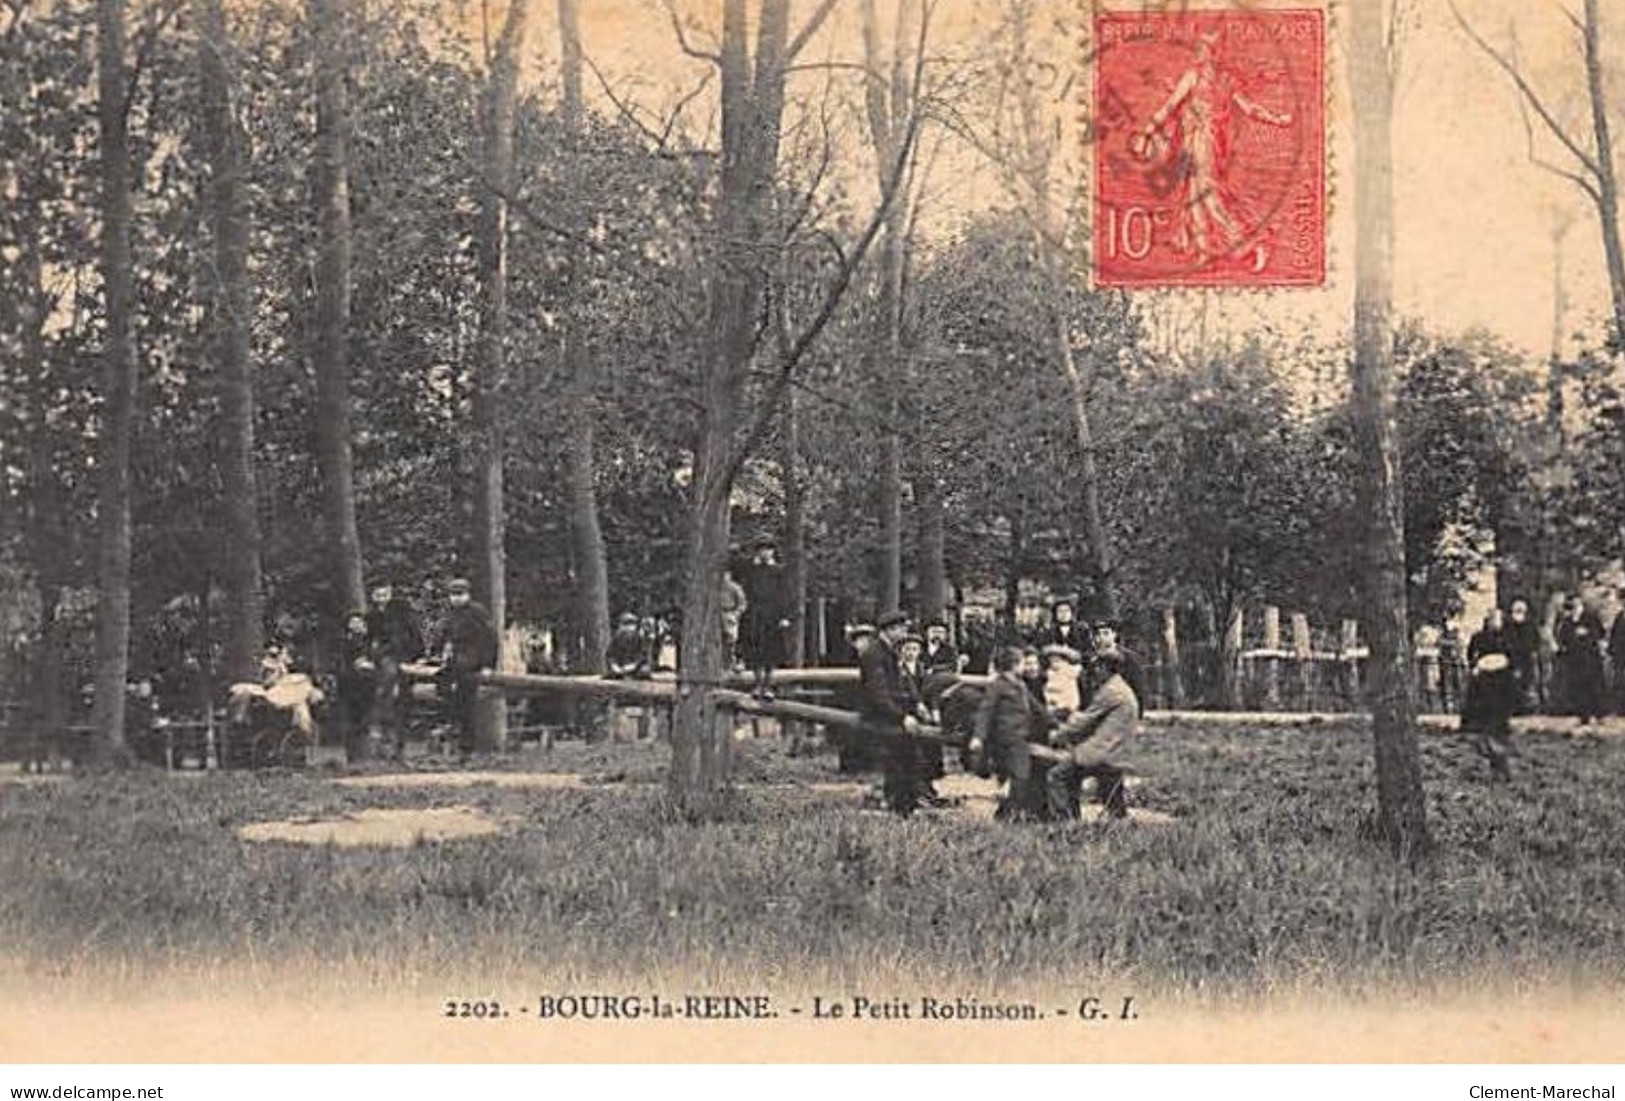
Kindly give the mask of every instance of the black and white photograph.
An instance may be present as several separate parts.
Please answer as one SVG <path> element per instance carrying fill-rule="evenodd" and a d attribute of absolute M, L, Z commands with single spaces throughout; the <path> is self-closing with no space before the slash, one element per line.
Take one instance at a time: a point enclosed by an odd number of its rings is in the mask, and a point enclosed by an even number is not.
<path fill-rule="evenodd" d="M 14 1097 L 164 1097 L 162 1068 L 190 1064 L 1462 1064 L 1428 1096 L 1613 1098 L 1625 1056 L 1625 272 L 1615 140 L 1625 131 L 1625 4 L 1591 0 L 0 0 L 0 1084 Z"/>

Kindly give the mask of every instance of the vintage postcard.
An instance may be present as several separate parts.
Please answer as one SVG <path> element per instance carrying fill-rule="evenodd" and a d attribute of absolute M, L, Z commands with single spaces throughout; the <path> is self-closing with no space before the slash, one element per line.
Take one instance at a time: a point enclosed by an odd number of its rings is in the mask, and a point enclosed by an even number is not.
<path fill-rule="evenodd" d="M 1519 1065 L 1515 1084 L 1611 1098 L 1612 1081 L 1544 1066 L 1618 1063 L 1625 1048 L 1625 614 L 1625 272 L 1617 192 L 1625 27 L 1600 0 L 243 0 L 5 0 L 0 41 L 0 1063 L 1450 1063 Z"/>

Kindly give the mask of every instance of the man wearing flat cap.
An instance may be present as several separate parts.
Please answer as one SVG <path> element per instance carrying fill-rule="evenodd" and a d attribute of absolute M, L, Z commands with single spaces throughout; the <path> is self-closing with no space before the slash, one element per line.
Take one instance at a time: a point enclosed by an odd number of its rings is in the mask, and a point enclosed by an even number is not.
<path fill-rule="evenodd" d="M 895 729 L 901 734 L 912 734 L 920 728 L 919 718 L 912 712 L 901 673 L 900 649 L 909 632 L 907 616 L 899 611 L 889 611 L 877 620 L 878 638 L 860 657 L 860 717 L 870 724 Z M 888 808 L 902 816 L 910 815 L 918 804 L 924 785 L 920 782 L 918 749 L 910 738 L 896 737 L 877 747 L 884 771 L 883 791 Z"/>
<path fill-rule="evenodd" d="M 480 672 L 496 665 L 499 647 L 497 634 L 488 611 L 471 597 L 471 584 L 464 578 L 454 578 L 447 585 L 449 608 L 441 630 L 443 662 L 439 680 L 448 700 L 450 717 L 456 727 L 459 755 L 466 760 L 473 752 L 475 745 L 475 716 L 478 684 Z"/>

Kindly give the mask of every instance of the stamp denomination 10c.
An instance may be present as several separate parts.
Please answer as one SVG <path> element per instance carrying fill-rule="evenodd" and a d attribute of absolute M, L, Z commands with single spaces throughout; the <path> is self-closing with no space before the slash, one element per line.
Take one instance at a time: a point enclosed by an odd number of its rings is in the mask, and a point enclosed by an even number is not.
<path fill-rule="evenodd" d="M 1122 287 L 1218 286 L 1279 287 L 1323 285 L 1326 272 L 1325 84 L 1326 28 L 1324 10 L 1238 7 L 1197 10 L 1097 11 L 1094 20 L 1092 100 L 1085 129 L 1092 159 L 1093 267 L 1097 285 Z"/>

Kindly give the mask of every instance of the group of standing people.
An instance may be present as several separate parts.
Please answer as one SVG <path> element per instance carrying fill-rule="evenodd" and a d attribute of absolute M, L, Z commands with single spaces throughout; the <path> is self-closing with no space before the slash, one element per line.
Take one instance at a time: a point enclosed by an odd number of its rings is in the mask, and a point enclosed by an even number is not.
<path fill-rule="evenodd" d="M 1539 710 L 1541 698 L 1540 659 L 1542 633 L 1530 617 L 1528 602 L 1514 599 L 1507 613 L 1492 608 L 1468 643 L 1466 657 L 1468 680 L 1461 708 L 1461 729 L 1476 735 L 1476 746 L 1488 761 L 1495 779 L 1510 779 L 1509 757 L 1516 755 L 1510 740 L 1510 718 Z M 1607 710 L 1607 679 L 1610 665 L 1621 712 L 1625 714 L 1625 614 L 1616 615 L 1611 628 L 1606 630 L 1600 616 L 1577 596 L 1569 597 L 1554 627 L 1556 693 L 1563 712 L 1577 717 L 1582 727 L 1602 718 Z"/>

